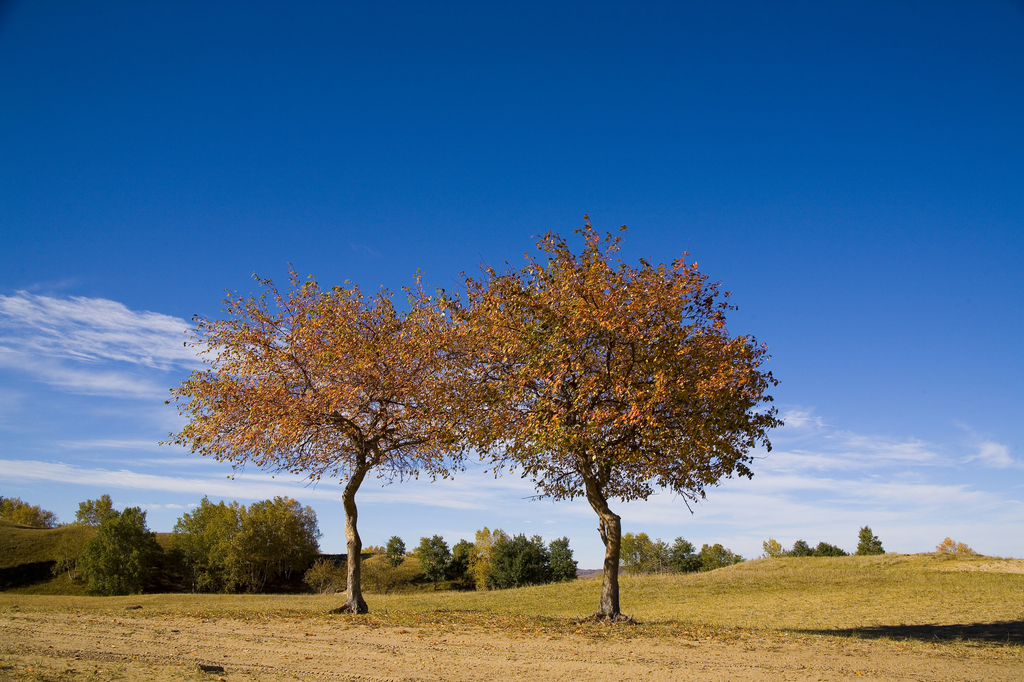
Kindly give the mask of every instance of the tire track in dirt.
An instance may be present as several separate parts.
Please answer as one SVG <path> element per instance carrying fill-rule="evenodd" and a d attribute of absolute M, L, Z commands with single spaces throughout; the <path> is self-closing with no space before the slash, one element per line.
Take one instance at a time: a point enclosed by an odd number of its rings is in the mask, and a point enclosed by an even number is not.
<path fill-rule="evenodd" d="M 1024 680 L 1024 659 L 1019 648 L 980 650 L 971 656 L 919 650 L 897 654 L 895 644 L 850 639 L 826 644 L 823 638 L 807 640 L 811 643 L 781 643 L 771 638 L 726 643 L 656 638 L 604 638 L 580 635 L 528 635 L 467 627 L 439 632 L 436 627 L 370 627 L 336 619 L 298 621 L 146 616 L 101 617 L 91 614 L 0 612 L 0 650 L 25 656 L 32 654 L 60 659 L 137 663 L 193 671 L 198 663 L 223 666 L 228 674 L 242 673 L 257 679 L 296 676 L 303 679 L 354 680 L 369 682 L 518 679 L 563 681 L 567 679 L 610 680 L 672 680 L 697 675 L 712 680 L 757 680 L 780 676 L 789 680 L 857 679 L 865 676 L 891 680 Z"/>

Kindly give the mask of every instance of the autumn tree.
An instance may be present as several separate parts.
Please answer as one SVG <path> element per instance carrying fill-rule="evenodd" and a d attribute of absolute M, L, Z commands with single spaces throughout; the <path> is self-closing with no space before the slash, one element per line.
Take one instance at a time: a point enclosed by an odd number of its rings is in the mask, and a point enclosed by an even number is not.
<path fill-rule="evenodd" d="M 292 271 L 290 289 L 281 292 L 271 281 L 257 278 L 263 289 L 259 296 L 231 294 L 225 299 L 226 320 L 196 319 L 193 343 L 209 367 L 195 372 L 172 392 L 180 411 L 190 421 L 171 441 L 238 467 L 250 464 L 263 468 L 306 475 L 313 481 L 337 476 L 342 484 L 348 559 L 347 594 L 341 612 L 366 613 L 360 578 L 362 544 L 357 529 L 356 493 L 369 473 L 388 482 L 422 473 L 447 476 L 445 456 L 457 446 L 452 419 L 442 410 L 453 401 L 445 396 L 453 388 L 441 346 L 446 318 L 420 290 L 409 291 L 409 312 L 397 311 L 387 290 L 366 298 L 356 286 L 322 290 L 313 278 L 302 282 Z"/>
<path fill-rule="evenodd" d="M 52 511 L 46 510 L 37 505 L 31 505 L 19 498 L 6 498 L 0 495 L 0 519 L 22 525 L 38 528 L 54 528 L 57 524 L 57 517 Z"/>
<path fill-rule="evenodd" d="M 779 542 L 772 537 L 762 543 L 764 553 L 762 558 L 777 558 L 787 556 L 789 553 L 784 550 Z"/>
<path fill-rule="evenodd" d="M 490 530 L 486 526 L 481 530 L 476 531 L 474 547 L 470 561 L 469 571 L 477 589 L 481 590 L 490 589 L 489 578 L 491 571 L 491 564 L 496 544 L 510 539 L 508 535 L 500 529 Z"/>
<path fill-rule="evenodd" d="M 749 451 L 760 443 L 770 449 L 766 431 L 780 424 L 774 408 L 758 412 L 759 404 L 772 400 L 765 392 L 776 381 L 761 367 L 768 358 L 766 348 L 749 335 L 730 336 L 725 325 L 729 298 L 683 257 L 666 266 L 642 261 L 635 267 L 613 259 L 621 240 L 609 234 L 602 238 L 588 221 L 580 232 L 586 244 L 581 254 L 574 254 L 561 236 L 549 232 L 538 242 L 544 261 L 529 256 L 522 270 L 485 268 L 480 279 L 466 278 L 465 298 L 451 303 L 456 317 L 465 327 L 466 343 L 475 345 L 475 445 L 499 463 L 520 467 L 534 481 L 538 497 L 558 499 L 585 497 L 597 515 L 605 553 L 603 584 L 597 617 L 612 619 L 620 616 L 618 579 L 621 535 L 620 519 L 608 502 L 646 499 L 659 487 L 695 501 L 704 498 L 706 488 L 731 475 L 751 476 Z"/>
<path fill-rule="evenodd" d="M 966 555 L 975 555 L 977 553 L 965 543 L 953 541 L 950 537 L 946 537 L 943 542 L 936 546 L 936 553 L 943 554 Z"/>

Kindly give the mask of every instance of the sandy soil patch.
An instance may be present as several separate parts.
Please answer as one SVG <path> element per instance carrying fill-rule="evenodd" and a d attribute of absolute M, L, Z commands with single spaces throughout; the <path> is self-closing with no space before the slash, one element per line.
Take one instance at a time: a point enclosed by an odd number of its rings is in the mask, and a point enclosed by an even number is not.
<path fill-rule="evenodd" d="M 940 566 L 938 570 L 945 571 L 982 572 L 1005 573 L 1024 574 L 1024 559 L 1002 559 L 989 561 L 952 562 Z"/>
<path fill-rule="evenodd" d="M 1018 646 L 920 643 L 776 633 L 736 637 L 730 641 L 666 636 L 622 638 L 587 635 L 527 633 L 474 626 L 371 626 L 354 623 L 344 617 L 221 619 L 152 615 L 134 610 L 123 616 L 82 612 L 9 612 L 0 614 L 0 680 L 253 680 L 271 682 L 294 679 L 353 680 L 528 680 L 532 682 L 576 680 L 676 680 L 695 677 L 704 680 L 837 680 L 841 679 L 1018 681 L 1024 678 L 1024 650 Z"/>

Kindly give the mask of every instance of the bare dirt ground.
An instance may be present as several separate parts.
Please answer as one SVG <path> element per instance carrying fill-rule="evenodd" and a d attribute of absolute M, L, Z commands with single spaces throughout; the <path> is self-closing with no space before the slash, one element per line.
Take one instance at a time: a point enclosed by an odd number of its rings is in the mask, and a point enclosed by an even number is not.
<path fill-rule="evenodd" d="M 940 566 L 938 570 L 947 571 L 982 572 L 1024 574 L 1024 560 L 1018 559 L 996 559 L 989 561 L 958 562 Z"/>
<path fill-rule="evenodd" d="M 841 680 L 846 679 L 1024 681 L 1024 649 L 1018 645 L 962 642 L 932 643 L 766 631 L 707 637 L 683 631 L 631 637 L 611 626 L 579 632 L 452 624 L 396 626 L 359 622 L 346 617 L 315 617 L 209 618 L 145 613 L 142 609 L 113 615 L 77 611 L 0 613 L 0 680 L 254 680 L 270 682 L 295 679 L 352 680 L 528 680 L 535 682 L 550 680 L 676 680 L 696 677 L 703 680 Z"/>

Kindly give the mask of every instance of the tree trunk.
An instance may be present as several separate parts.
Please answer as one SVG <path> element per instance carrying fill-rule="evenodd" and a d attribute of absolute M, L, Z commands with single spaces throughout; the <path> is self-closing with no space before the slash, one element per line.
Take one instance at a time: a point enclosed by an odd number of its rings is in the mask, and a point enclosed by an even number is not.
<path fill-rule="evenodd" d="M 347 582 L 346 601 L 343 606 L 334 611 L 341 613 L 363 614 L 368 612 L 368 607 L 362 596 L 361 587 L 361 541 L 357 529 L 357 522 L 358 514 L 355 502 L 355 495 L 370 466 L 357 467 L 343 492 L 343 506 L 346 516 L 345 528 L 347 543 Z"/>
<path fill-rule="evenodd" d="M 606 549 L 603 570 L 603 581 L 599 609 L 594 615 L 598 619 L 617 620 L 621 615 L 619 601 L 619 585 L 618 580 L 621 540 L 621 528 L 620 517 L 611 511 L 606 500 L 594 482 L 585 477 L 588 501 L 599 517 L 599 532 Z"/>

